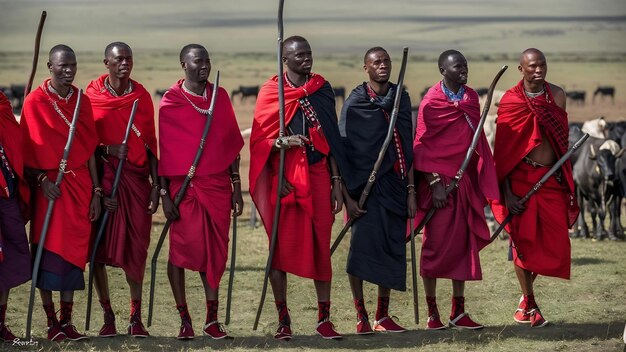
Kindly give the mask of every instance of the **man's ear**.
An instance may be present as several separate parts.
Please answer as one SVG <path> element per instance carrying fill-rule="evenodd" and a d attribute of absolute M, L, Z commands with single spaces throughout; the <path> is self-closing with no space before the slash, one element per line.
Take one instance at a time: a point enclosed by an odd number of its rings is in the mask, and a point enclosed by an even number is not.
<path fill-rule="evenodd" d="M 180 61 L 181 67 L 184 71 L 185 69 L 186 71 L 186 65 L 184 61 L 182 61 L 181 63 Z"/>
<path fill-rule="evenodd" d="M 103 62 L 106 67 L 108 67 L 108 59 L 105 58 L 104 60 L 103 58 Z"/>
<path fill-rule="evenodd" d="M 51 72 L 52 70 L 52 64 L 50 62 L 46 62 L 48 63 L 46 64 L 49 71 Z"/>
<path fill-rule="evenodd" d="M 522 66 L 520 65 L 518 65 L 518 71 L 521 72 L 522 72 Z"/>

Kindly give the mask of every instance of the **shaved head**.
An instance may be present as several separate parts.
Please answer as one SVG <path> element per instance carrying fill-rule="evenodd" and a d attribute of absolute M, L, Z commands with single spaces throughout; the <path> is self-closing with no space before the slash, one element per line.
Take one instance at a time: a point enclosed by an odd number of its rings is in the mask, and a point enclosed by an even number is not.
<path fill-rule="evenodd" d="M 62 44 L 58 44 L 51 48 L 51 49 L 49 53 L 49 61 L 52 61 L 52 57 L 56 54 L 61 52 L 65 52 L 70 53 L 75 56 L 73 49 L 66 45 Z"/>
<path fill-rule="evenodd" d="M 107 46 L 104 51 L 104 57 L 106 58 L 110 55 L 112 50 L 117 47 L 118 48 L 123 49 L 121 48 L 128 50 L 132 57 L 132 50 L 129 45 L 123 42 L 114 42 L 107 45 Z"/>
<path fill-rule="evenodd" d="M 528 48 L 522 52 L 519 59 L 520 61 L 520 65 L 522 64 L 525 59 L 527 55 L 536 55 L 539 57 L 544 59 L 545 61 L 545 56 L 541 50 L 534 48 Z"/>
<path fill-rule="evenodd" d="M 289 37 L 283 41 L 283 50 L 286 50 L 286 48 L 294 44 L 295 43 L 308 43 L 308 42 L 304 37 L 300 36 L 293 36 Z"/>
<path fill-rule="evenodd" d="M 454 56 L 458 55 L 463 57 L 462 53 L 456 50 L 450 49 L 451 50 L 447 50 L 441 53 L 438 60 L 438 68 L 442 68 L 443 64 L 444 64 L 445 60 L 447 60 L 449 56 Z"/>
<path fill-rule="evenodd" d="M 199 49 L 204 51 L 208 53 L 208 52 L 205 47 L 199 44 L 189 44 L 185 46 L 181 49 L 181 51 L 179 57 L 181 63 L 185 61 L 185 58 L 189 52 L 193 49 Z"/>

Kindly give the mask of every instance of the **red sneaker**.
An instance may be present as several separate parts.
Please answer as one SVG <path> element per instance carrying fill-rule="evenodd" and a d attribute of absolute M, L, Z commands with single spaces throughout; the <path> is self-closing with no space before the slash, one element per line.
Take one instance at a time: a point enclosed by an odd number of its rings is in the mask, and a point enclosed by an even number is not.
<path fill-rule="evenodd" d="M 69 322 L 68 323 L 61 325 L 61 329 L 68 339 L 72 341 L 77 341 L 89 338 L 86 335 L 79 333 L 74 325 Z"/>
<path fill-rule="evenodd" d="M 461 313 L 460 315 L 455 318 L 450 320 L 449 325 L 451 327 L 455 327 L 459 329 L 469 329 L 471 330 L 482 329 L 484 326 L 473 321 L 470 317 L 468 313 Z"/>
<path fill-rule="evenodd" d="M 11 331 L 4 323 L 0 323 L 0 341 L 6 342 L 10 342 L 15 341 L 16 337 Z"/>
<path fill-rule="evenodd" d="M 530 316 L 527 309 L 525 304 L 523 304 L 524 299 L 523 295 L 520 299 L 517 310 L 514 314 L 513 319 L 518 323 L 524 324 L 529 323 L 530 323 Z"/>
<path fill-rule="evenodd" d="M 357 330 L 356 334 L 359 335 L 366 335 L 373 334 L 374 332 L 371 327 L 368 320 L 364 319 L 360 320 L 359 320 L 356 326 L 356 330 Z"/>
<path fill-rule="evenodd" d="M 324 339 L 341 339 L 343 335 L 341 335 L 335 331 L 334 324 L 328 320 L 323 320 L 317 324 L 316 331 L 318 335 L 319 335 Z"/>
<path fill-rule="evenodd" d="M 99 337 L 113 337 L 117 335 L 116 327 L 114 322 L 110 323 L 104 323 L 98 334 Z"/>
<path fill-rule="evenodd" d="M 222 339 L 228 337 L 228 335 L 224 328 L 222 324 L 221 324 L 216 320 L 213 321 L 204 325 L 203 330 L 204 335 L 208 335 L 209 336 L 213 339 Z"/>
<path fill-rule="evenodd" d="M 292 337 L 292 332 L 289 325 L 279 325 L 278 329 L 274 336 L 275 339 L 289 341 Z"/>
<path fill-rule="evenodd" d="M 547 326 L 549 322 L 543 318 L 543 317 L 539 309 L 540 308 L 534 308 L 530 310 L 529 309 L 528 313 L 530 316 L 530 326 L 533 327 L 542 327 Z"/>
<path fill-rule="evenodd" d="M 445 329 L 448 327 L 442 323 L 439 316 L 437 315 L 433 315 L 429 317 L 427 321 L 427 330 L 440 330 Z"/>
<path fill-rule="evenodd" d="M 397 324 L 395 321 L 388 316 L 386 316 L 379 320 L 376 320 L 373 325 L 373 329 L 374 331 L 383 332 L 388 332 L 399 333 L 404 332 L 407 330 L 406 329 Z"/>
<path fill-rule="evenodd" d="M 150 336 L 148 331 L 145 328 L 141 320 L 139 319 L 135 319 L 137 320 L 131 320 L 128 327 L 128 335 L 138 338 L 145 338 L 149 336 Z"/>
<path fill-rule="evenodd" d="M 48 327 L 47 335 L 47 339 L 51 341 L 55 341 L 56 342 L 61 341 L 67 338 L 66 334 L 65 334 L 61 328 L 60 324 L 58 322 Z"/>
<path fill-rule="evenodd" d="M 183 320 L 181 324 L 179 334 L 177 338 L 177 339 L 181 340 L 192 339 L 194 338 L 194 333 L 191 322 L 186 320 Z"/>

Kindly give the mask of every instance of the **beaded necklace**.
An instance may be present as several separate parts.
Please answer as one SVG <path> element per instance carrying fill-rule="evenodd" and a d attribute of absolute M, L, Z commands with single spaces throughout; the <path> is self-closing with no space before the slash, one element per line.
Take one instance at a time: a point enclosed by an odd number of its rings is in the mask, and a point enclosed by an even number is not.
<path fill-rule="evenodd" d="M 182 94 L 185 99 L 190 103 L 195 110 L 201 114 L 206 115 L 210 114 L 209 113 L 209 109 L 203 109 L 194 104 L 187 96 L 185 93 L 197 97 L 201 97 L 205 101 L 207 101 L 207 92 L 206 85 L 203 91 L 203 94 L 201 95 L 196 94 L 188 89 L 187 88 L 184 83 L 181 84 L 183 91 L 186 92 Z"/>
<path fill-rule="evenodd" d="M 69 127 L 71 124 L 70 122 L 60 109 L 58 106 L 57 102 L 53 100 L 49 93 L 55 94 L 60 100 L 65 100 L 66 103 L 69 103 L 69 99 L 70 99 L 73 93 L 73 88 L 71 87 L 66 97 L 61 97 L 57 91 L 53 88 L 49 81 L 48 82 L 47 87 L 44 91 L 48 97 L 49 101 L 52 105 L 54 109 L 57 113 Z"/>
<path fill-rule="evenodd" d="M 104 85 L 111 95 L 115 97 L 119 97 L 121 95 L 118 95 L 114 88 L 110 85 L 109 78 L 107 77 L 104 81 Z M 128 86 L 124 91 L 121 96 L 127 95 L 133 91 L 133 88 L 132 81 L 129 80 Z"/>

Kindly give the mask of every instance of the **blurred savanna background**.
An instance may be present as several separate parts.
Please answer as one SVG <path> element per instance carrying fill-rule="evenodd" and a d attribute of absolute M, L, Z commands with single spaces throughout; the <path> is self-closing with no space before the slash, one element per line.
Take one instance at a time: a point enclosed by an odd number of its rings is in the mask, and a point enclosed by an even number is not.
<path fill-rule="evenodd" d="M 159 259 L 154 325 L 149 329 L 153 337 L 142 341 L 123 337 L 108 339 L 93 338 L 85 343 L 48 343 L 45 339 L 45 318 L 37 297 L 33 331 L 38 346 L 0 346 L 13 350 L 181 350 L 274 348 L 368 350 L 474 350 L 505 351 L 528 350 L 622 350 L 621 334 L 626 318 L 626 245 L 622 242 L 573 241 L 572 280 L 538 279 L 538 299 L 552 326 L 537 331 L 515 325 L 512 316 L 520 294 L 511 264 L 506 261 L 507 241 L 497 241 L 482 252 L 484 281 L 467 284 L 468 311 L 488 328 L 480 332 L 425 332 L 425 303 L 420 299 L 420 326 L 413 322 L 409 267 L 408 292 L 393 292 L 391 312 L 412 331 L 398 336 L 357 337 L 353 335 L 356 320 L 344 267 L 349 240 L 345 240 L 333 258 L 333 319 L 339 331 L 348 335 L 342 342 L 326 342 L 313 335 L 317 310 L 312 282 L 290 276 L 289 296 L 295 339 L 287 344 L 272 341 L 276 318 L 270 291 L 258 331 L 252 331 L 267 255 L 267 239 L 262 227 L 250 227 L 251 204 L 248 198 L 244 215 L 239 221 L 232 321 L 227 328 L 236 340 L 216 343 L 200 337 L 188 344 L 175 341 L 179 323 L 166 274 L 167 243 Z M 569 120 L 580 122 L 602 116 L 608 121 L 626 120 L 626 2 L 622 0 L 437 0 L 341 0 L 285 1 L 285 36 L 302 35 L 308 39 L 314 51 L 314 71 L 323 75 L 334 87 L 344 87 L 347 94 L 366 77 L 362 69 L 364 52 L 372 46 L 385 46 L 397 66 L 392 75 L 396 80 L 403 45 L 410 48 L 405 84 L 414 106 L 420 105 L 420 93 L 440 79 L 435 59 L 445 49 L 457 49 L 466 55 L 469 63 L 469 85 L 474 88 L 486 88 L 502 65 L 510 67 L 497 86 L 504 91 L 519 81 L 518 53 L 531 46 L 545 52 L 549 64 L 548 80 L 568 91 L 585 92 L 584 101 L 568 100 Z M 79 64 L 75 84 L 82 88 L 106 70 L 102 62 L 104 46 L 114 41 L 124 41 L 133 48 L 134 62 L 132 77 L 152 92 L 166 89 L 183 76 L 178 57 L 180 49 L 187 43 L 200 43 L 210 51 L 213 73 L 220 69 L 222 85 L 229 93 L 242 87 L 256 87 L 276 73 L 277 25 L 277 0 L 210 0 L 206 1 L 126 0 L 0 0 L 0 87 L 25 86 L 31 66 L 35 32 L 42 10 L 48 11 L 34 86 L 49 76 L 46 64 L 48 51 L 54 44 L 67 44 L 75 50 Z M 9 302 L 8 323 L 16 335 L 24 335 L 29 283 L 13 290 Z M 128 289 L 120 270 L 109 270 L 114 307 L 118 316 L 118 330 L 123 333 L 128 312 Z M 196 333 L 200 333 L 205 312 L 201 285 L 196 273 L 188 273 L 188 297 Z M 255 98 L 232 97 L 241 130 L 251 127 Z M 75 324 L 83 329 L 86 293 L 76 294 Z M 441 313 L 448 312 L 449 283 L 441 280 L 439 291 Z M 90 335 L 96 335 L 102 321 L 101 310 L 96 304 L 93 309 Z M 165 219 L 160 212 L 155 217 L 150 256 Z M 242 180 L 247 190 L 248 145 L 242 151 Z M 220 317 L 224 319 L 228 271 L 222 281 Z M 368 284 L 367 306 L 373 313 L 376 300 L 375 289 Z M 592 94 L 600 86 L 614 87 L 614 98 Z M 145 275 L 144 320 L 147 314 L 149 275 Z M 339 232 L 343 217 L 337 217 L 335 234 Z M 158 108 L 159 96 L 154 94 L 154 105 Z M 420 283 L 418 289 L 421 298 L 424 294 Z M 343 100 L 337 99 L 338 112 Z"/>

